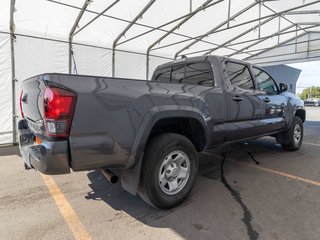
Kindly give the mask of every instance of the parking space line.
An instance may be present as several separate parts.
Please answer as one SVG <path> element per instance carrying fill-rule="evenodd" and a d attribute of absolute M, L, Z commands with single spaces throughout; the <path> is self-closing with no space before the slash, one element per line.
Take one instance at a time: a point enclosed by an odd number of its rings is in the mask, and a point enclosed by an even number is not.
<path fill-rule="evenodd" d="M 55 182 L 53 178 L 50 176 L 41 174 L 41 175 L 51 194 L 63 217 L 73 234 L 76 240 L 87 240 L 92 239 L 90 235 L 87 231 L 69 202 L 68 202 L 63 193 Z"/>
<path fill-rule="evenodd" d="M 312 143 L 307 142 L 303 142 L 303 144 L 306 144 L 316 146 L 320 146 L 320 144 Z"/>
<path fill-rule="evenodd" d="M 310 184 L 320 187 L 320 182 L 319 182 L 301 177 L 290 174 L 276 170 L 248 163 L 244 162 L 241 162 L 237 160 L 228 158 L 230 160 L 239 164 L 247 166 L 253 168 L 268 172 L 282 176 L 287 177 L 287 178 L 299 181 Z M 206 152 L 202 152 L 202 153 L 210 156 L 222 158 L 221 157 L 220 155 L 213 154 Z"/>

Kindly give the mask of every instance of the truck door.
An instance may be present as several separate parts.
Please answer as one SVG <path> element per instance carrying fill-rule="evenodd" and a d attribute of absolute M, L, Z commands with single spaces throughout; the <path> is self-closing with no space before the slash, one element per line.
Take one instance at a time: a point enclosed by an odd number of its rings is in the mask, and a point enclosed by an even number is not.
<path fill-rule="evenodd" d="M 286 97 L 281 94 L 276 83 L 269 74 L 260 68 L 256 67 L 251 67 L 256 83 L 256 87 L 260 97 L 264 100 L 264 117 L 267 124 L 264 129 L 266 133 L 278 130 L 285 126 L 285 120 L 286 104 L 287 100 Z"/>
<path fill-rule="evenodd" d="M 229 112 L 228 127 L 230 131 L 229 141 L 248 138 L 253 136 L 257 136 L 263 133 L 263 122 L 262 122 L 264 115 L 264 103 L 262 98 L 260 97 L 261 93 L 255 90 L 254 82 L 249 70 L 248 66 L 240 62 L 235 62 L 227 60 L 225 63 L 226 69 L 226 86 L 229 97 Z"/>

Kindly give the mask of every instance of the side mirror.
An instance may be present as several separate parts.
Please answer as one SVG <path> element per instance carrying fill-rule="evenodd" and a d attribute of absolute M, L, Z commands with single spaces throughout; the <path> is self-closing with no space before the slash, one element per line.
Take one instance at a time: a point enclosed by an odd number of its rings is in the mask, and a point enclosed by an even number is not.
<path fill-rule="evenodd" d="M 286 92 L 288 88 L 288 85 L 285 83 L 281 83 L 279 84 L 280 88 L 280 92 Z"/>

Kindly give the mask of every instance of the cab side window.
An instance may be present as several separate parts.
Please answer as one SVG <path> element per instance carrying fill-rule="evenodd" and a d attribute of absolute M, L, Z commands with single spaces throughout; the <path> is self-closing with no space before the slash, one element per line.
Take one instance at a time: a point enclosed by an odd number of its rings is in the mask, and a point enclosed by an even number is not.
<path fill-rule="evenodd" d="M 187 64 L 186 68 L 185 77 L 182 83 L 209 86 L 213 86 L 213 78 L 212 69 L 211 65 L 207 62 L 199 62 L 195 63 L 191 63 Z"/>
<path fill-rule="evenodd" d="M 264 71 L 258 68 L 254 67 L 253 66 L 253 71 L 255 79 L 256 79 L 257 85 L 258 90 L 265 92 L 270 95 L 275 94 L 278 92 L 278 88 L 276 83 L 275 82 L 271 77 L 271 76 Z"/>
<path fill-rule="evenodd" d="M 227 62 L 226 65 L 227 69 L 227 73 L 231 84 L 239 87 L 243 89 L 254 89 L 254 86 L 252 78 L 249 70 L 247 66 L 239 63 L 231 62 Z"/>

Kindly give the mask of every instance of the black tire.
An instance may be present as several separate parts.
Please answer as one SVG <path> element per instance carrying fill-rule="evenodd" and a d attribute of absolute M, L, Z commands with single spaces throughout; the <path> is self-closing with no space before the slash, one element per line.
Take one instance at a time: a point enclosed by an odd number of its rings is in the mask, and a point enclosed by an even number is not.
<path fill-rule="evenodd" d="M 173 133 L 164 133 L 166 134 L 157 135 L 148 142 L 144 157 L 138 193 L 143 200 L 152 206 L 165 209 L 174 207 L 180 204 L 188 196 L 192 189 L 198 172 L 198 159 L 196 149 L 190 140 L 181 135 Z M 168 173 L 167 167 L 171 164 L 162 165 L 168 163 L 168 157 L 169 155 L 174 157 L 172 161 L 176 160 L 174 154 L 170 155 L 170 153 L 180 152 L 186 154 L 182 156 L 188 156 L 190 170 L 188 172 L 188 179 L 177 179 L 177 182 L 183 183 L 177 185 L 181 188 L 177 193 L 173 193 L 170 195 L 164 192 L 165 186 L 161 186 L 159 173 L 165 175 Z M 179 167 L 178 173 L 180 173 L 180 169 Z M 189 169 L 187 166 L 185 169 Z"/>
<path fill-rule="evenodd" d="M 282 138 L 287 140 L 287 142 L 282 144 L 283 149 L 287 151 L 297 151 L 300 147 L 302 143 L 303 139 L 303 123 L 300 117 L 294 116 L 293 121 L 291 125 L 289 130 L 283 133 L 281 134 L 283 134 Z M 295 132 L 295 128 L 297 128 L 297 126 L 300 130 L 300 136 L 299 140 L 296 139 Z"/>

